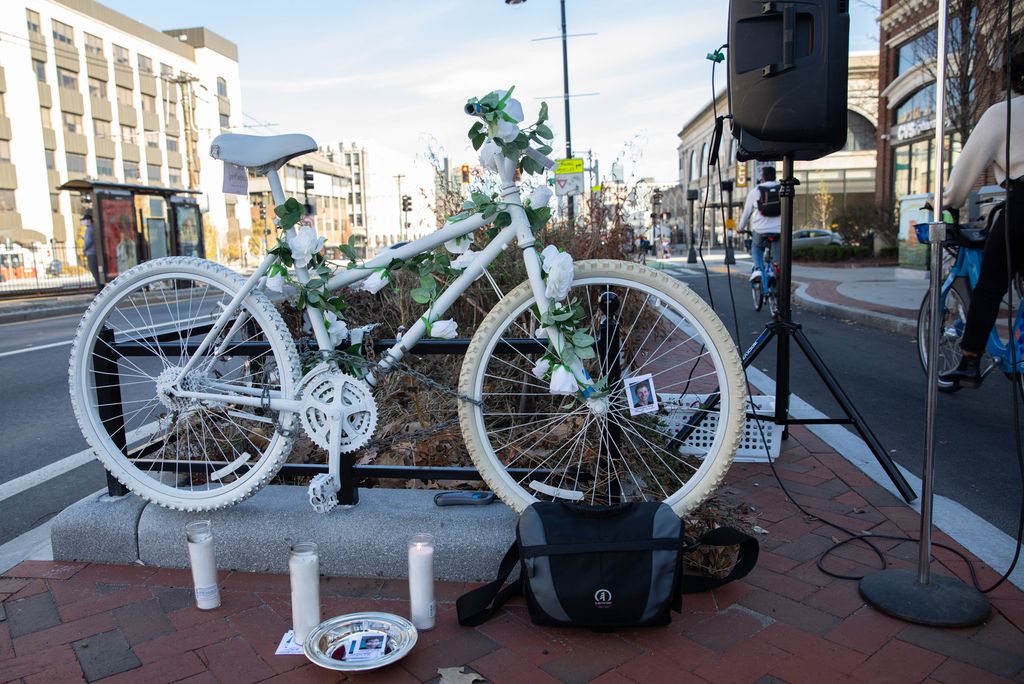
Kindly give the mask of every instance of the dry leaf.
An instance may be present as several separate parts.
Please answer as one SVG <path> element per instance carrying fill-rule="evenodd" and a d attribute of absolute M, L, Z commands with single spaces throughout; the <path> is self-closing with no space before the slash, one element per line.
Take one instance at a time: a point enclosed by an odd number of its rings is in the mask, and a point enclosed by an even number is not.
<path fill-rule="evenodd" d="M 469 669 L 465 666 L 460 667 L 440 668 L 437 671 L 441 677 L 440 684 L 473 684 L 476 682 L 483 682 L 487 681 L 485 677 L 471 670 L 464 672 L 463 669 Z"/>

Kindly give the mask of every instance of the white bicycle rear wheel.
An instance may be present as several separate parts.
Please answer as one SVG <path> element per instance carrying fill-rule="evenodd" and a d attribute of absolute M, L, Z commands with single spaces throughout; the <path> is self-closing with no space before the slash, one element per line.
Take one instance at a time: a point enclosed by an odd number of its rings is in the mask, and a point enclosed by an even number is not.
<path fill-rule="evenodd" d="M 746 393 L 738 353 L 722 322 L 696 294 L 683 284 L 655 270 L 627 261 L 598 260 L 577 262 L 569 299 L 577 299 L 587 314 L 579 325 L 598 337 L 610 302 L 618 313 L 621 379 L 609 384 L 606 406 L 550 393 L 547 383 L 531 373 L 539 354 L 511 351 L 501 340 L 529 338 L 537 326 L 534 297 L 528 283 L 521 284 L 502 299 L 484 319 L 471 342 L 460 374 L 460 393 L 482 402 L 482 407 L 464 400 L 460 405 L 460 422 L 468 450 L 483 478 L 500 498 L 517 511 L 538 500 L 560 500 L 603 504 L 631 500 L 664 500 L 679 514 L 689 511 L 711 494 L 727 472 L 742 434 Z M 625 379 L 649 374 L 659 403 L 657 413 L 633 413 L 627 400 Z M 596 382 L 606 376 L 614 360 L 598 358 L 583 363 Z"/>
<path fill-rule="evenodd" d="M 190 391 L 250 398 L 293 397 L 300 372 L 299 356 L 284 324 L 271 302 L 258 290 L 245 297 L 223 331 L 183 380 L 180 372 L 214 322 L 245 282 L 237 273 L 215 263 L 191 257 L 169 257 L 146 262 L 121 274 L 96 297 L 81 321 L 71 350 L 69 381 L 73 408 L 84 435 L 110 473 L 133 492 L 160 505 L 180 510 L 206 510 L 227 507 L 253 494 L 275 474 L 291 450 L 290 428 L 295 414 L 225 401 L 196 400 L 175 395 L 176 382 Z M 119 401 L 110 386 L 116 378 Z M 111 415 L 111 409 L 119 409 L 120 419 Z"/>

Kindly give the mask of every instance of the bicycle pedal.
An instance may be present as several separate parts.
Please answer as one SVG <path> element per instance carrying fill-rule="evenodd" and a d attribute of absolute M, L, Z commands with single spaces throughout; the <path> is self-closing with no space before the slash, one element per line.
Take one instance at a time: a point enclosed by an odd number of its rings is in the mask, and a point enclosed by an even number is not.
<path fill-rule="evenodd" d="M 334 509 L 338 504 L 337 496 L 340 486 L 330 474 L 322 473 L 313 477 L 308 487 L 308 494 L 311 506 L 317 512 L 323 514 L 327 513 Z"/>

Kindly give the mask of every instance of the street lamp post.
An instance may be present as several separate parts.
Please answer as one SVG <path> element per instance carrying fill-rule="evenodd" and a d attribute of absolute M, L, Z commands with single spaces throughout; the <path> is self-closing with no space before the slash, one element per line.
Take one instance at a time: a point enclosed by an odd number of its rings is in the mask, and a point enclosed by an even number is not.
<path fill-rule="evenodd" d="M 694 264 L 698 262 L 695 246 L 694 218 L 694 204 L 699 198 L 699 189 L 687 189 L 686 198 L 689 204 L 689 221 L 688 236 L 689 248 L 688 252 L 687 263 Z"/>
<path fill-rule="evenodd" d="M 734 224 L 732 217 L 732 204 L 733 180 L 722 180 L 720 186 L 721 190 L 724 195 L 727 209 L 727 216 L 725 220 L 725 233 L 726 237 L 725 254 L 725 263 L 732 266 L 736 263 L 733 244 L 734 234 L 733 232 Z"/>
<path fill-rule="evenodd" d="M 571 132 L 570 117 L 569 90 L 567 59 L 567 39 L 565 5 L 565 0 L 560 0 L 562 53 L 563 63 L 563 93 L 565 124 L 566 148 L 566 159 L 572 158 Z M 570 224 L 574 223 L 575 212 L 574 199 L 573 195 L 567 195 L 567 219 Z M 519 5 L 527 0 L 504 0 L 507 5 Z"/>

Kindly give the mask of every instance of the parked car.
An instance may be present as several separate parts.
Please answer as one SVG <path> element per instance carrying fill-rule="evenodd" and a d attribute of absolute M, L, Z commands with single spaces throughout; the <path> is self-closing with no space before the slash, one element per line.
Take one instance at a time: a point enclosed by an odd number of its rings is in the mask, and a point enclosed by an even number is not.
<path fill-rule="evenodd" d="M 794 249 L 822 245 L 840 245 L 845 244 L 844 240 L 839 234 L 832 231 L 820 229 L 799 229 L 793 231 L 793 239 L 792 246 Z"/>

